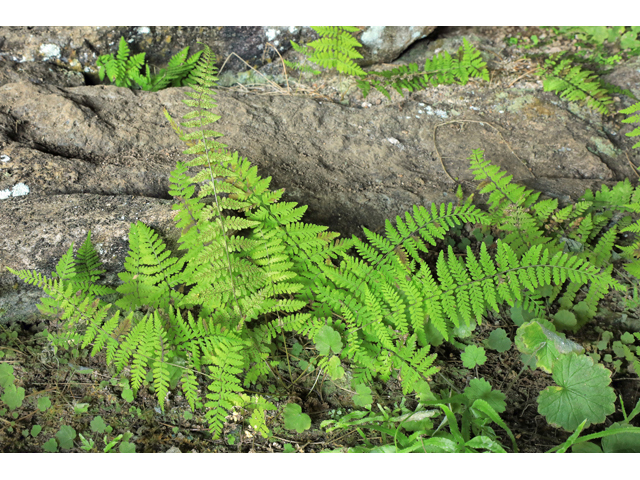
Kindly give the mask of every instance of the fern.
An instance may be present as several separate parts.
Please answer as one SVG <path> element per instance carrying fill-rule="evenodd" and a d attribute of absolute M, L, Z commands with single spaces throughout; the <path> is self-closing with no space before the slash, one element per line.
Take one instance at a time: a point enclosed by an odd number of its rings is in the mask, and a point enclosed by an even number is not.
<path fill-rule="evenodd" d="M 630 115 L 640 111 L 640 102 L 620 111 L 619 113 L 622 113 L 626 115 Z M 640 123 L 640 114 L 637 114 L 622 120 L 622 123 Z M 640 135 L 640 125 L 633 130 L 625 135 L 629 137 L 634 137 Z M 638 142 L 631 148 L 640 148 L 640 142 Z"/>
<path fill-rule="evenodd" d="M 270 356 L 274 337 L 291 332 L 314 341 L 320 353 L 316 366 L 336 379 L 342 375 L 341 360 L 352 363 L 356 380 L 367 382 L 397 374 L 407 395 L 438 370 L 431 348 L 438 335 L 454 342 L 454 327 L 481 321 L 489 308 L 498 311 L 500 304 L 522 301 L 538 306 L 541 287 L 567 288 L 560 302 L 571 302 L 581 287 L 590 282 L 589 313 L 610 288 L 621 289 L 608 270 L 598 268 L 609 258 L 617 230 L 636 227 L 629 214 L 616 217 L 616 213 L 640 211 L 638 192 L 625 185 L 586 196 L 575 208 L 558 210 L 553 200 L 534 204 L 538 196 L 517 185 L 475 151 L 470 163 L 484 193 L 491 193 L 488 215 L 472 205 L 470 196 L 463 205 L 417 206 L 393 223 L 387 222 L 384 236 L 365 230 L 366 241 L 359 239 L 341 240 L 326 228 L 301 222 L 306 207 L 280 200 L 284 191 L 269 191 L 270 179 L 258 176 L 256 168 L 236 153 L 228 153 L 211 126 L 219 117 L 211 113 L 216 78 L 213 52 L 206 46 L 191 77 L 195 81 L 185 103 L 192 108 L 180 126 L 165 112 L 174 130 L 189 147 L 184 153 L 195 156 L 186 163 L 178 162 L 170 178 L 182 257 L 173 257 L 157 234 L 141 223 L 130 226 L 129 251 L 114 307 L 97 297 L 109 291 L 94 284 L 102 270 L 89 236 L 73 260 L 73 244 L 57 265 L 54 280 L 30 271 L 11 272 L 46 292 L 41 310 L 61 320 L 55 346 L 92 346 L 92 356 L 106 349 L 106 359 L 119 375 L 128 368 L 134 392 L 150 382 L 163 409 L 173 370 L 181 368 L 180 387 L 192 409 L 203 408 L 213 437 L 221 435 L 227 412 L 234 407 L 253 408 L 252 426 L 263 435 L 267 433 L 265 410 L 273 406 L 259 396 L 249 400 L 242 390 L 270 374 L 279 361 Z M 490 225 L 507 232 L 493 253 L 483 242 L 478 253 L 466 248 L 466 258 L 458 258 L 451 247 L 432 261 L 429 254 L 452 228 L 467 223 Z M 565 251 L 559 239 L 576 234 L 597 244 L 591 257 Z M 199 393 L 201 378 L 209 382 L 203 399 Z"/>
<path fill-rule="evenodd" d="M 403 65 L 393 69 L 380 72 L 370 71 L 371 75 L 382 77 L 385 80 L 360 80 L 356 83 L 361 88 L 364 98 L 368 95 L 371 87 L 375 88 L 390 99 L 388 88 L 392 87 L 403 96 L 403 89 L 414 91 L 424 89 L 430 85 L 448 84 L 457 83 L 463 85 L 467 83 L 469 78 L 476 77 L 489 81 L 489 73 L 479 51 L 464 38 L 463 43 L 459 50 L 457 58 L 452 57 L 448 52 L 437 54 L 431 59 L 426 59 L 423 71 L 419 70 L 417 64 Z"/>
<path fill-rule="evenodd" d="M 636 252 L 640 250 L 640 237 L 629 247 L 615 245 L 617 232 L 640 232 L 637 221 L 633 223 L 632 213 L 640 211 L 640 189 L 632 187 L 628 179 L 610 189 L 605 185 L 595 194 L 588 189 L 579 202 L 559 210 L 556 198 L 533 204 L 538 195 L 510 183 L 510 177 L 504 177 L 504 172 L 484 161 L 480 151 L 474 151 L 472 158 L 472 169 L 476 175 L 476 180 L 484 180 L 478 187 L 482 193 L 492 193 L 489 198 L 491 223 L 500 229 L 510 232 L 504 238 L 520 255 L 533 246 L 543 244 L 553 252 L 575 253 L 577 257 L 600 267 L 606 265 L 616 256 L 615 247 L 622 251 L 622 258 L 632 261 L 623 267 L 638 278 L 640 270 Z M 602 284 L 592 284 L 586 298 L 587 318 L 595 316 L 597 303 L 606 293 Z M 570 308 L 581 285 L 573 283 L 569 285 L 559 301 L 564 308 Z M 550 300 L 554 300 L 561 290 L 558 286 L 554 288 Z M 535 299 L 535 293 L 525 300 L 529 302 Z"/>
<path fill-rule="evenodd" d="M 111 54 L 102 55 L 98 59 L 96 64 L 99 70 L 99 80 L 104 80 L 105 76 L 118 87 L 132 87 L 132 80 L 144 91 L 157 91 L 170 86 L 176 87 L 194 84 L 194 80 L 190 75 L 202 52 L 196 52 L 187 59 L 189 47 L 184 48 L 170 59 L 166 69 L 161 69 L 157 75 L 151 75 L 149 67 L 144 61 L 146 53 L 142 52 L 129 58 L 130 50 L 126 41 L 121 37 L 117 53 L 115 57 Z M 144 66 L 145 74 L 139 71 Z"/>
<path fill-rule="evenodd" d="M 131 226 L 129 236 L 130 249 L 124 265 L 126 272 L 118 274 L 123 283 L 117 290 L 123 297 L 116 302 L 117 306 L 124 309 L 145 305 L 151 308 L 161 308 L 167 311 L 169 305 L 181 301 L 182 295 L 171 289 L 178 284 L 178 274 L 182 267 L 182 262 L 174 257 L 169 257 L 170 252 L 165 251 L 165 246 L 156 233 L 140 222 Z"/>
<path fill-rule="evenodd" d="M 610 114 L 609 106 L 613 103 L 609 90 L 594 72 L 587 70 L 583 70 L 581 66 L 572 64 L 571 58 L 560 58 L 566 52 L 561 52 L 546 59 L 543 67 L 538 70 L 537 74 L 545 77 L 543 83 L 544 91 L 552 91 L 569 101 L 585 101 L 587 105 L 605 115 Z"/>
<path fill-rule="evenodd" d="M 354 48 L 363 46 L 347 32 L 359 32 L 357 27 L 311 27 L 322 37 L 302 47 L 291 40 L 293 49 L 306 56 L 309 61 L 327 69 L 336 68 L 339 72 L 358 77 L 356 82 L 365 99 L 373 87 L 390 99 L 389 88 L 393 88 L 403 96 L 403 89 L 415 91 L 424 89 L 431 85 L 458 83 L 466 84 L 470 78 L 477 77 L 489 81 L 489 74 L 478 50 L 464 38 L 456 59 L 447 52 L 425 61 L 424 70 L 420 71 L 417 64 L 402 65 L 393 69 L 380 72 L 362 70 L 353 60 L 363 57 Z M 321 72 L 306 65 L 285 60 L 285 64 L 292 68 L 317 75 Z"/>
<path fill-rule="evenodd" d="M 336 68 L 338 72 L 350 75 L 363 76 L 367 74 L 352 59 L 364 58 L 354 48 L 363 46 L 349 33 L 358 32 L 359 28 L 346 26 L 342 27 L 336 26 L 317 27 L 310 27 L 319 34 L 320 38 L 304 46 L 299 45 L 291 40 L 292 47 L 298 52 L 306 56 L 308 60 L 326 69 Z M 319 75 L 320 72 L 307 66 L 285 60 L 285 64 L 291 68 L 297 69 Z"/>
<path fill-rule="evenodd" d="M 126 41 L 121 36 L 118 51 L 115 57 L 111 54 L 103 55 L 97 58 L 97 63 L 100 80 L 104 80 L 105 76 L 119 87 L 131 87 L 131 81 L 134 75 L 138 74 L 139 70 L 144 63 L 145 52 L 129 57 L 130 50 Z"/>

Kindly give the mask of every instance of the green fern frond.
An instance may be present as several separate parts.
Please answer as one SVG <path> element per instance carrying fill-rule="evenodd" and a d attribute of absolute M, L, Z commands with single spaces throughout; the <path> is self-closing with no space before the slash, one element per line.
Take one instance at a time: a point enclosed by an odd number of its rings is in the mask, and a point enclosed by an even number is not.
<path fill-rule="evenodd" d="M 132 310 L 144 305 L 154 308 L 161 308 L 168 310 L 169 303 L 174 304 L 181 302 L 182 295 L 171 289 L 180 283 L 180 276 L 182 261 L 170 256 L 170 252 L 165 250 L 166 246 L 151 229 L 140 222 L 130 227 L 129 240 L 130 249 L 124 264 L 126 272 L 117 274 L 124 283 L 116 289 L 123 297 L 115 303 L 119 308 Z"/>
<path fill-rule="evenodd" d="M 308 60 L 324 68 L 329 69 L 335 68 L 338 72 L 350 75 L 359 76 L 364 76 L 367 74 L 352 60 L 364 57 L 354 49 L 362 46 L 350 33 L 358 32 L 359 28 L 351 27 L 327 26 L 329 27 L 313 26 L 312 28 L 322 37 L 302 47 L 291 40 L 292 48 L 306 56 Z M 300 64 L 288 62 L 287 66 L 294 68 L 300 67 Z M 309 69 L 313 74 L 320 73 L 313 69 Z"/>
<path fill-rule="evenodd" d="M 207 353 L 207 361 L 210 365 L 208 368 L 214 381 L 207 387 L 211 393 L 205 395 L 210 400 L 204 404 L 209 409 L 206 413 L 206 417 L 209 423 L 209 430 L 215 439 L 221 434 L 226 413 L 236 405 L 240 404 L 242 400 L 239 394 L 243 390 L 237 377 L 243 370 L 243 358 L 240 353 L 245 346 L 238 342 L 231 343 L 228 339 L 222 339 L 215 345 L 215 350 Z"/>
<path fill-rule="evenodd" d="M 97 65 L 99 68 L 99 74 L 100 80 L 104 80 L 105 74 L 113 84 L 114 83 L 119 87 L 132 87 L 131 79 L 140 75 L 140 69 L 144 63 L 145 53 L 143 52 L 129 57 L 130 50 L 126 41 L 121 36 L 118 51 L 115 57 L 111 54 L 100 56 L 97 61 Z"/>
<path fill-rule="evenodd" d="M 276 409 L 275 405 L 267 401 L 262 397 L 258 396 L 254 396 L 250 398 L 246 395 L 242 395 L 243 402 L 241 406 L 252 410 L 252 414 L 250 418 L 249 423 L 253 429 L 257 432 L 264 438 L 268 438 L 269 434 L 269 431 L 266 425 L 266 410 L 274 410 Z"/>
<path fill-rule="evenodd" d="M 202 52 L 197 52 L 187 59 L 189 46 L 182 50 L 171 58 L 166 69 L 161 69 L 157 75 L 152 75 L 148 65 L 144 64 L 145 52 L 129 57 L 130 50 L 126 41 L 121 37 L 117 53 L 115 57 L 111 54 L 103 55 L 97 59 L 100 80 L 104 80 L 105 76 L 118 87 L 132 87 L 132 80 L 144 91 L 156 91 L 171 86 L 175 87 L 192 84 L 194 80 L 190 77 L 190 73 L 198 60 Z M 143 75 L 140 70 L 144 65 L 144 73 Z"/>
<path fill-rule="evenodd" d="M 618 112 L 626 115 L 630 115 L 636 112 L 640 111 L 640 102 Z M 640 123 L 640 114 L 637 114 L 622 120 L 622 123 Z M 634 137 L 640 135 L 640 125 L 630 132 L 624 134 L 629 137 Z M 640 148 L 640 141 L 639 143 L 634 144 L 632 148 Z"/>
<path fill-rule="evenodd" d="M 463 85 L 468 83 L 469 78 L 476 77 L 489 81 L 489 73 L 479 51 L 465 38 L 456 58 L 452 57 L 448 52 L 437 54 L 431 59 L 426 59 L 424 69 L 420 71 L 418 65 L 414 63 L 399 66 L 393 69 L 379 72 L 371 71 L 370 75 L 382 77 L 382 81 L 374 79 L 358 80 L 357 85 L 361 88 L 364 98 L 368 94 L 372 86 L 389 98 L 388 88 L 394 88 L 400 95 L 404 96 L 403 89 L 410 91 L 422 90 L 432 85 L 459 83 Z"/>
<path fill-rule="evenodd" d="M 538 71 L 538 75 L 544 76 L 543 85 L 545 91 L 553 91 L 559 94 L 561 98 L 565 98 L 569 101 L 585 101 L 587 105 L 605 115 L 610 113 L 608 105 L 613 104 L 613 100 L 609 94 L 608 89 L 604 87 L 599 78 L 593 71 L 583 70 L 581 66 L 572 64 L 569 58 L 559 59 L 565 52 L 561 52 L 545 60 L 544 66 Z"/>
<path fill-rule="evenodd" d="M 76 275 L 74 279 L 74 283 L 85 291 L 93 295 L 105 295 L 115 293 L 114 289 L 104 286 L 95 285 L 95 281 L 99 279 L 102 274 L 107 271 L 101 270 L 102 264 L 99 259 L 98 255 L 91 241 L 91 231 L 89 231 L 87 237 L 77 253 L 77 262 L 75 266 Z"/>

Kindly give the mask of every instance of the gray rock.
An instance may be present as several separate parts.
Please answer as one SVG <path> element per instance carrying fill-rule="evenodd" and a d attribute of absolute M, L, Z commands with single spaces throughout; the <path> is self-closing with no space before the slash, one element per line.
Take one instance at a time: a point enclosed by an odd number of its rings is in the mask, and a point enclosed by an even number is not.
<path fill-rule="evenodd" d="M 172 56 L 188 45 L 190 54 L 203 48 L 196 42 L 202 42 L 210 46 L 217 57 L 219 67 L 233 51 L 251 65 L 262 65 L 265 61 L 277 58 L 276 52 L 268 50 L 266 59 L 262 58 L 266 41 L 278 41 L 283 51 L 290 48 L 289 39 L 300 40 L 300 28 L 296 29 L 296 34 L 290 32 L 288 27 L 284 27 L 274 36 L 270 35 L 271 30 L 278 27 L 237 27 L 231 26 L 217 27 L 58 27 L 36 26 L 32 27 L 0 27 L 0 57 L 20 63 L 39 62 L 52 63 L 85 73 L 94 80 L 98 82 L 96 63 L 98 56 L 117 52 L 121 35 L 129 44 L 131 55 L 146 51 L 145 60 L 151 67 L 164 68 Z M 236 72 L 247 70 L 247 65 L 233 56 L 224 69 Z"/>
<path fill-rule="evenodd" d="M 437 27 L 433 26 L 368 26 L 359 35 L 359 39 L 363 47 L 361 52 L 364 58 L 357 62 L 362 66 L 367 66 L 378 63 L 389 63 L 396 59 L 410 46 L 415 42 L 423 39 L 433 32 Z"/>
<path fill-rule="evenodd" d="M 10 83 L 23 82 L 27 81 L 36 84 L 46 84 L 64 87 L 72 87 L 85 85 L 84 75 L 80 72 L 69 70 L 52 63 L 29 62 L 21 63 L 16 62 L 0 57 L 0 86 Z"/>
<path fill-rule="evenodd" d="M 468 195 L 476 188 L 467 158 L 473 149 L 485 149 L 485 158 L 509 172 L 515 181 L 566 202 L 577 200 L 587 188 L 599 189 L 603 183 L 611 186 L 633 173 L 624 153 L 635 142 L 623 134 L 633 128 L 545 92 L 539 82 L 523 80 L 508 89 L 496 87 L 495 78 L 492 85 L 474 80 L 465 86 L 449 85 L 408 94 L 403 100 L 394 93 L 390 103 L 374 92 L 365 101 L 357 90 L 347 96 L 350 107 L 306 96 L 256 95 L 221 89 L 216 97 L 221 118 L 212 128 L 224 134 L 220 140 L 259 167 L 260 175 L 272 177 L 271 188 L 286 188 L 284 200 L 310 205 L 304 220 L 325 225 L 344 235 L 361 234 L 363 226 L 382 233 L 385 219 L 392 219 L 416 205 L 454 201 L 455 184 L 444 171 L 459 179 Z M 73 241 L 77 250 L 89 230 L 107 272 L 103 283 L 116 287 L 128 249 L 127 234 L 131 223 L 139 220 L 155 228 L 175 254 L 178 233 L 174 227 L 168 176 L 178 160 L 187 160 L 180 152 L 184 149 L 161 113 L 164 106 L 177 121 L 189 110 L 182 102 L 186 88 L 172 88 L 153 93 L 108 86 L 65 86 L 35 83 L 22 76 L 19 82 L 0 85 L 0 278 L 0 323 L 19 321 L 33 323 L 43 318 L 34 306 L 40 292 L 24 285 L 4 267 L 28 269 L 49 275 Z M 624 88 L 638 88 L 640 73 L 624 67 Z M 615 69 L 608 80 L 618 82 Z"/>

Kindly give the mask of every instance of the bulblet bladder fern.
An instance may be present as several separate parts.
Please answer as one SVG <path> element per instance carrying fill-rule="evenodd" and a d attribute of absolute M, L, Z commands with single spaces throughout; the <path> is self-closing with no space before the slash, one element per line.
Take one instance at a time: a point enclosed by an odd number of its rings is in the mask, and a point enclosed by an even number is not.
<path fill-rule="evenodd" d="M 260 396 L 248 397 L 242 390 L 271 374 L 279 362 L 271 356 L 270 345 L 276 336 L 291 332 L 314 340 L 320 353 L 317 365 L 336 379 L 345 373 L 340 362 L 352 363 L 356 379 L 365 382 L 398 374 L 405 394 L 415 390 L 437 371 L 430 347 L 435 334 L 453 340 L 453 328 L 475 319 L 480 322 L 487 309 L 535 295 L 536 290 L 549 284 L 559 288 L 568 281 L 572 290 L 588 282 L 598 295 L 620 285 L 590 260 L 564 251 L 553 238 L 544 241 L 539 222 L 553 213 L 561 221 L 572 217 L 545 203 L 532 217 L 533 197 L 482 158 L 482 151 L 474 151 L 470 164 L 485 192 L 491 191 L 489 214 L 476 209 L 469 197 L 463 205 L 416 206 L 393 224 L 387 220 L 385 237 L 365 229 L 366 242 L 355 237 L 345 240 L 325 227 L 301 222 L 306 207 L 281 201 L 283 190 L 269 191 L 270 178 L 261 178 L 249 161 L 227 151 L 210 125 L 220 117 L 213 114 L 216 77 L 213 52 L 206 46 L 192 76 L 195 81 L 185 103 L 192 108 L 181 125 L 191 130 L 188 134 L 165 112 L 175 132 L 190 146 L 184 153 L 196 156 L 186 163 L 178 162 L 170 177 L 177 229 L 181 229 L 180 256 L 173 255 L 153 230 L 140 222 L 130 227 L 129 251 L 114 307 L 99 298 L 114 291 L 94 285 L 102 270 L 89 236 L 74 260 L 73 244 L 61 259 L 52 278 L 29 271 L 11 271 L 26 282 L 41 287 L 47 296 L 38 308 L 60 320 L 58 333 L 51 337 L 56 347 L 92 346 L 92 355 L 106 350 L 106 360 L 120 374 L 128 366 L 134 391 L 151 382 L 162 409 L 173 379 L 177 378 L 192 410 L 205 408 L 212 436 L 220 436 L 228 410 L 237 405 L 253 410 L 251 421 L 255 429 L 267 437 L 266 411 L 275 407 Z M 477 254 L 467 247 L 465 260 L 457 257 L 450 246 L 430 267 L 423 255 L 454 226 L 469 223 L 498 226 L 513 235 L 497 242 L 497 251 L 491 252 L 483 242 Z M 601 221 L 596 216 L 588 226 L 585 218 L 578 234 L 588 236 Z M 508 208 L 521 211 L 517 223 L 500 215 Z M 201 399 L 200 380 L 206 378 L 208 393 Z M 584 215 L 589 206 L 584 204 L 576 214 Z M 196 196 L 194 184 L 203 185 Z M 213 204 L 202 201 L 212 195 Z"/>

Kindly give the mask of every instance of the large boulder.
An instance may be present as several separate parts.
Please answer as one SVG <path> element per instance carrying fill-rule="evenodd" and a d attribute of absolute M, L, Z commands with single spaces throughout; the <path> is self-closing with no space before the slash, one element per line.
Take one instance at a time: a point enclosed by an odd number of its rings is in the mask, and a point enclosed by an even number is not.
<path fill-rule="evenodd" d="M 221 141 L 257 165 L 262 177 L 272 176 L 271 188 L 286 188 L 285 200 L 310 205 L 304 220 L 324 225 L 347 236 L 362 233 L 362 226 L 383 233 L 385 219 L 392 219 L 417 205 L 455 201 L 456 177 L 468 195 L 476 188 L 467 158 L 474 149 L 485 149 L 485 157 L 513 175 L 513 179 L 565 204 L 576 200 L 586 191 L 636 176 L 626 156 L 634 142 L 624 135 L 633 126 L 620 124 L 621 116 L 604 117 L 579 104 L 568 103 L 543 90 L 541 82 L 526 77 L 507 87 L 520 74 L 502 70 L 489 83 L 472 80 L 467 86 L 447 85 L 408 94 L 404 99 L 394 94 L 391 103 L 373 94 L 365 100 L 356 90 L 348 96 L 349 106 L 310 96 L 268 95 L 222 89 L 217 96 L 219 120 L 212 128 L 224 134 Z M 41 291 L 27 287 L 5 268 L 30 269 L 49 275 L 72 242 L 77 247 L 85 240 L 88 230 L 107 271 L 104 282 L 115 287 L 128 250 L 127 236 L 130 223 L 140 220 L 156 229 L 174 251 L 179 233 L 174 227 L 168 176 L 184 148 L 161 113 L 165 107 L 177 121 L 189 110 L 182 102 L 189 87 L 173 88 L 153 93 L 108 86 L 69 86 L 57 76 L 49 77 L 60 85 L 34 83 L 29 72 L 12 70 L 17 76 L 0 88 L 0 322 L 36 322 L 43 318 L 35 307 Z M 639 70 L 618 66 L 608 77 L 609 82 L 637 90 L 640 80 Z"/>

